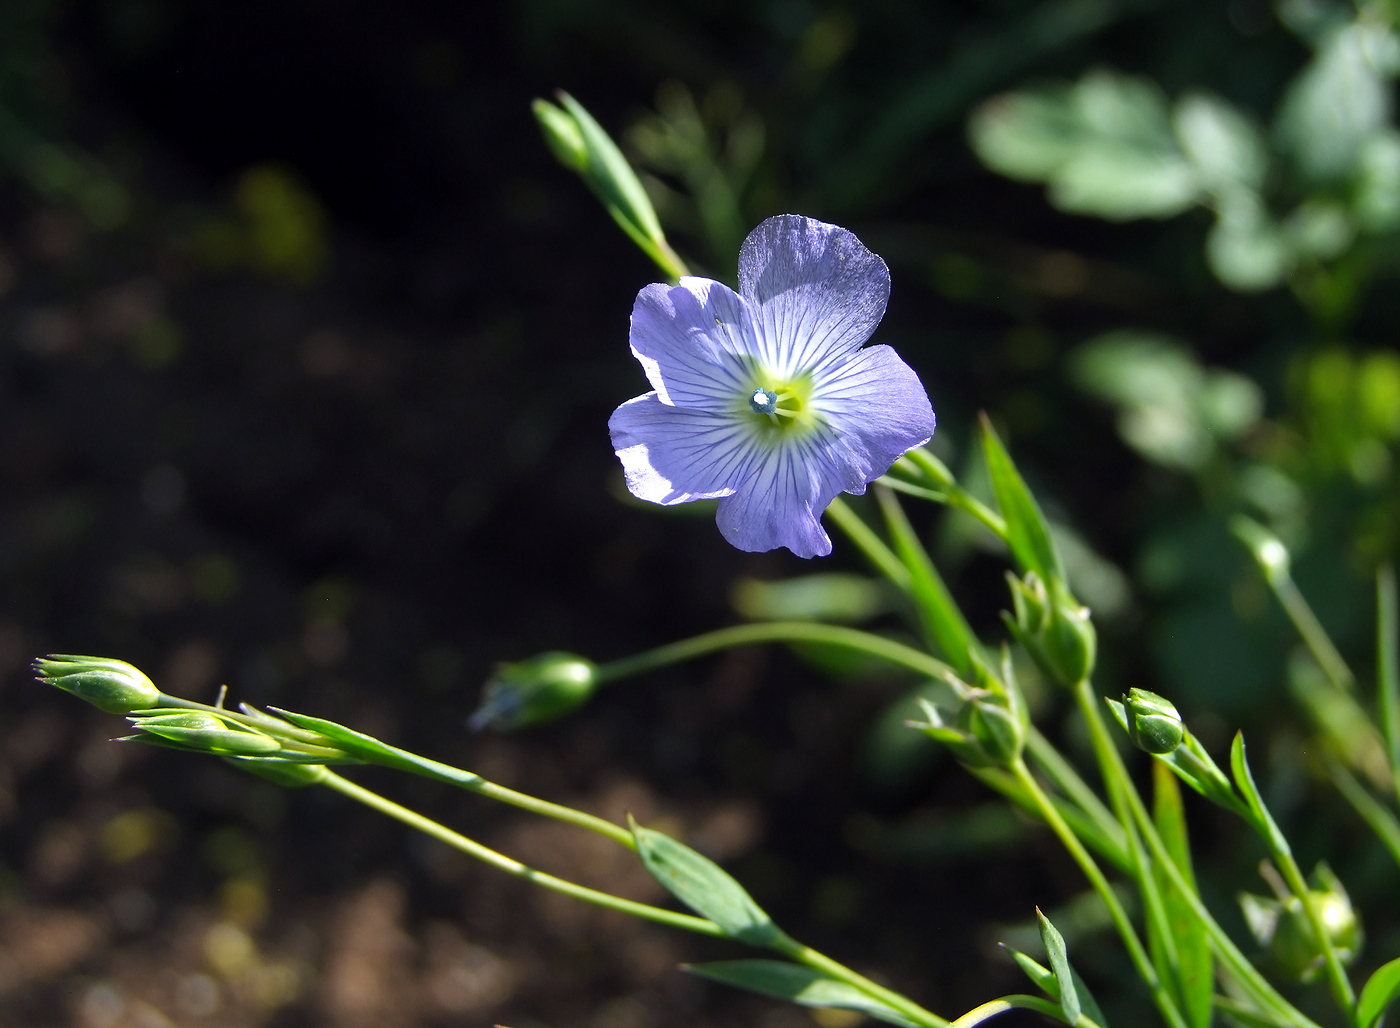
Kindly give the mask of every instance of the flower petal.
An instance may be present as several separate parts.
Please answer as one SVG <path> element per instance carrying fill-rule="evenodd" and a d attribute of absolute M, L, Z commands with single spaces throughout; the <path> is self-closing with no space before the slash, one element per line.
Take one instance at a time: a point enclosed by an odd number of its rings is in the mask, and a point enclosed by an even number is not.
<path fill-rule="evenodd" d="M 755 332 L 749 308 L 741 297 L 722 283 L 695 277 L 685 277 L 677 287 L 653 283 L 640 291 L 634 304 L 629 341 L 650 382 L 663 404 L 716 412 L 732 410 L 750 388 L 747 361 L 755 349 Z"/>
<path fill-rule="evenodd" d="M 613 446 L 624 467 L 628 489 L 640 499 L 668 506 L 693 500 L 730 496 L 747 475 L 755 454 L 754 436 L 745 416 L 717 414 L 666 405 L 654 391 L 635 398 L 619 406 L 608 421 Z"/>
<path fill-rule="evenodd" d="M 740 295 L 749 302 L 757 323 L 759 352 L 766 365 L 782 376 L 818 369 L 832 359 L 854 351 L 867 340 L 885 312 L 890 288 L 889 272 L 882 260 L 870 251 L 848 230 L 801 216 L 787 215 L 766 219 L 744 240 L 739 259 Z"/>
<path fill-rule="evenodd" d="M 830 554 L 833 545 L 820 522 L 822 512 L 841 491 L 864 491 L 865 481 L 851 468 L 835 437 L 824 429 L 804 438 L 791 440 L 778 448 L 760 454 L 749 477 L 729 496 L 720 500 L 716 520 L 722 534 L 734 547 L 751 552 L 763 552 L 784 546 L 803 558 Z"/>
<path fill-rule="evenodd" d="M 888 345 L 875 345 L 858 351 L 848 362 L 828 366 L 815 382 L 810 402 L 834 432 L 853 470 L 867 483 L 883 474 L 896 459 L 911 449 L 928 442 L 935 430 L 935 416 L 926 392 L 916 373 Z M 847 491 L 863 492 L 863 487 Z"/>

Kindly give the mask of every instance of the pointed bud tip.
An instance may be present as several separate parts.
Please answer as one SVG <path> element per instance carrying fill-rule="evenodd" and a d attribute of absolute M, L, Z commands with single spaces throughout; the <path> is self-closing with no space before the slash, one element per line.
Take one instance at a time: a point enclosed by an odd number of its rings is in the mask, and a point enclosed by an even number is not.
<path fill-rule="evenodd" d="M 159 700 L 160 692 L 147 676 L 133 665 L 116 659 L 66 654 L 51 654 L 34 660 L 32 665 L 38 681 L 54 686 L 79 697 L 109 713 L 124 714 L 136 710 L 154 707 Z"/>

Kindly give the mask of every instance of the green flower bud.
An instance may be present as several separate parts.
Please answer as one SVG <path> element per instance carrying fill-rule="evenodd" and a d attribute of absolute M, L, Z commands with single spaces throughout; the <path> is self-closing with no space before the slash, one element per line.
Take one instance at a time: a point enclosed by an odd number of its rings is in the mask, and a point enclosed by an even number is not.
<path fill-rule="evenodd" d="M 1064 585 L 1057 580 L 1048 586 L 1035 572 L 1027 572 L 1023 580 L 1009 574 L 1015 618 L 1004 615 L 1008 628 L 1048 676 L 1066 686 L 1076 685 L 1093 671 L 1096 655 L 1096 634 L 1088 608 L 1077 602 Z"/>
<path fill-rule="evenodd" d="M 1020 755 L 1025 744 L 1026 727 L 1021 718 L 997 696 L 976 697 L 960 711 L 959 724 L 975 743 L 979 760 L 969 762 L 976 766 L 1009 767 Z"/>
<path fill-rule="evenodd" d="M 1175 751 L 1182 743 L 1185 737 L 1185 726 L 1176 708 L 1164 698 L 1147 690 L 1133 688 L 1122 698 L 1127 716 L 1128 732 L 1135 746 L 1148 754 L 1163 755 Z"/>
<path fill-rule="evenodd" d="M 582 705 L 597 687 L 596 665 L 584 658 L 563 652 L 549 652 L 515 664 L 502 664 L 485 687 L 483 701 L 469 722 L 474 731 L 489 727 L 499 731 L 509 731 L 559 718 Z"/>
<path fill-rule="evenodd" d="M 265 755 L 278 752 L 282 745 L 271 737 L 225 720 L 213 714 L 195 711 L 132 717 L 132 724 L 142 731 L 190 749 L 224 755 Z"/>
<path fill-rule="evenodd" d="M 589 162 L 587 145 L 577 122 L 569 113 L 543 99 L 536 99 L 532 104 L 532 109 L 547 144 L 557 159 L 568 169 L 582 173 L 587 169 Z"/>
<path fill-rule="evenodd" d="M 53 654 L 33 661 L 33 666 L 39 681 L 56 686 L 91 703 L 108 713 L 122 714 L 155 706 L 161 694 L 148 677 L 133 665 L 116 659 L 62 654 Z"/>
<path fill-rule="evenodd" d="M 1242 894 L 1239 900 L 1252 932 L 1282 973 L 1295 980 L 1309 982 L 1317 977 L 1325 964 L 1321 948 L 1301 900 L 1285 893 L 1278 899 Z M 1327 865 L 1320 863 L 1313 875 L 1312 887 L 1308 891 L 1311 902 L 1315 904 L 1328 939 L 1342 964 L 1350 965 L 1359 954 L 1363 941 L 1361 925 L 1346 891 Z M 1275 886 L 1282 891 L 1282 882 Z"/>

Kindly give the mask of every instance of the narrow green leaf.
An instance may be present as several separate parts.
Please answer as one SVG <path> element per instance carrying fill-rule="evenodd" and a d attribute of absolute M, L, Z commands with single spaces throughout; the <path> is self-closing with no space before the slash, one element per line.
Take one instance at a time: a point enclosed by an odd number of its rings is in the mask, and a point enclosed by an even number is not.
<path fill-rule="evenodd" d="M 1397 592 L 1394 568 L 1385 564 L 1377 572 L 1378 702 L 1381 726 L 1393 777 L 1396 798 L 1400 801 L 1400 614 L 1397 610 Z"/>
<path fill-rule="evenodd" d="M 887 1023 L 913 1028 L 914 1023 L 895 1010 L 849 985 L 827 977 L 814 970 L 788 962 L 759 959 L 714 962 L 682 966 L 686 971 L 711 980 L 808 1007 L 836 1008 L 857 1011 Z"/>
<path fill-rule="evenodd" d="M 895 494 L 887 488 L 877 485 L 875 492 L 885 518 L 896 553 L 909 572 L 911 592 L 926 631 L 959 675 L 966 677 L 972 674 L 974 655 L 986 660 L 980 644 L 904 512 Z"/>
<path fill-rule="evenodd" d="M 1374 1028 L 1389 1005 L 1400 997 L 1400 957 L 1383 965 L 1371 975 L 1362 990 L 1357 1009 L 1356 1020 L 1358 1028 Z"/>
<path fill-rule="evenodd" d="M 1035 985 L 1058 1003 L 1060 998 L 1060 990 L 1054 973 L 1027 955 L 1005 944 L 1000 944 Z M 1070 969 L 1082 1009 L 1082 1013 L 1101 1028 L 1108 1028 L 1108 1023 L 1104 1017 L 1096 1001 L 1078 973 L 1071 965 Z"/>
<path fill-rule="evenodd" d="M 1378 800 L 1340 763 L 1324 754 L 1323 761 L 1328 774 L 1343 796 L 1366 822 L 1396 862 L 1400 865 L 1400 822 L 1392 812 Z"/>
<path fill-rule="evenodd" d="M 1076 1024 L 1081 1012 L 1081 1004 L 1072 972 L 1069 964 L 1066 947 L 1062 936 L 1045 915 L 1037 907 L 1036 914 L 1039 922 L 1041 938 L 1047 952 L 1047 956 L 1059 990 L 1059 1002 L 1067 1023 L 1071 1025 Z"/>
<path fill-rule="evenodd" d="M 300 728 L 317 733 L 338 744 L 347 753 L 368 761 L 384 760 L 400 766 L 403 753 L 373 737 L 328 720 L 272 707 L 281 716 Z"/>
<path fill-rule="evenodd" d="M 711 920 L 732 937 L 757 946 L 769 946 L 784 938 L 783 934 L 736 880 L 716 864 L 695 850 L 660 832 L 642 827 L 629 817 L 629 822 L 640 856 L 647 871 L 671 893 L 697 913 Z"/>
<path fill-rule="evenodd" d="M 1213 970 L 1208 933 L 1185 899 L 1171 884 L 1167 876 L 1159 870 L 1164 904 L 1177 952 L 1177 983 L 1185 1015 L 1192 1028 L 1210 1028 L 1213 1008 L 1212 994 Z M 1185 881 L 1194 889 L 1195 879 L 1191 859 L 1189 838 L 1180 791 L 1171 769 L 1159 762 L 1154 764 L 1154 819 L 1169 855 Z"/>
<path fill-rule="evenodd" d="M 1024 570 L 1034 571 L 1048 584 L 1064 580 L 1063 567 L 1042 512 L 996 433 L 989 418 L 984 414 L 982 420 L 984 454 L 996 499 L 1007 528 L 1007 540 L 1018 563 Z"/>
<path fill-rule="evenodd" d="M 1237 732 L 1231 747 L 1231 764 L 1235 782 L 1251 813 L 1257 829 L 1266 834 L 1270 847 L 1278 854 L 1292 853 L 1289 844 L 1264 804 L 1262 797 L 1259 793 L 1247 761 L 1243 732 Z"/>

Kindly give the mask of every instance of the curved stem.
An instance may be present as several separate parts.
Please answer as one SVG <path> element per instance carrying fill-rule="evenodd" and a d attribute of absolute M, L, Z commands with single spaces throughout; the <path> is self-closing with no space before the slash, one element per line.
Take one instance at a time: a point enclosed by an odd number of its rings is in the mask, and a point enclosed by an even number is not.
<path fill-rule="evenodd" d="M 1009 769 L 1036 802 L 1042 818 L 1060 839 L 1105 905 L 1123 941 L 1136 970 L 1151 992 L 1160 1012 L 1173 1028 L 1187 1028 L 1187 1024 L 1177 1008 L 1175 1002 L 1157 973 L 1120 901 L 1095 861 L 1066 823 L 1053 803 L 1030 773 L 1023 759 L 1019 758 Z"/>
<path fill-rule="evenodd" d="M 1026 1009 L 1035 1011 L 1065 1023 L 1065 1018 L 1058 1004 L 1033 996 L 1018 994 L 1001 997 L 983 1004 L 966 1013 L 951 1023 L 948 1028 L 972 1028 L 996 1016 L 1014 1009 Z M 1081 1013 L 1073 1028 L 1099 1028 L 1098 1023 Z"/>
<path fill-rule="evenodd" d="M 1355 993 L 1334 946 L 1321 913 L 1319 899 L 1308 886 L 1290 850 L 1269 846 L 1282 874 L 1290 889 L 1301 904 L 1310 926 L 1319 944 L 1334 1000 L 1350 1021 L 1354 1018 L 1356 1003 Z M 1267 841 L 1272 833 L 1260 832 Z"/>
<path fill-rule="evenodd" d="M 402 822 L 501 871 L 553 891 L 632 916 L 713 937 L 729 937 L 718 925 L 708 920 L 628 900 L 582 886 L 533 869 L 450 829 L 443 825 L 325 769 L 319 783 Z"/>
<path fill-rule="evenodd" d="M 601 665 L 596 669 L 599 683 L 613 681 L 732 647 L 769 642 L 807 642 L 834 645 L 863 652 L 927 676 L 943 679 L 954 673 L 947 664 L 913 647 L 870 633 L 844 627 L 808 622 L 766 622 L 729 627 L 663 646 L 656 649 Z"/>

